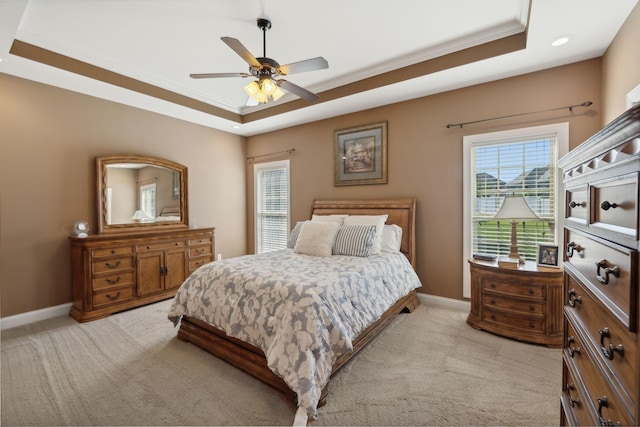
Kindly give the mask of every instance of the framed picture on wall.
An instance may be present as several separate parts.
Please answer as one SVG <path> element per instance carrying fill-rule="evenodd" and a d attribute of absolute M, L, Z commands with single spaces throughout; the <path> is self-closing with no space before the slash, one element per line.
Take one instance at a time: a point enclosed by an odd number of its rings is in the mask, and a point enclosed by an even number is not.
<path fill-rule="evenodd" d="M 547 267 L 559 268 L 559 247 L 556 245 L 538 244 L 537 257 L 537 265 Z"/>
<path fill-rule="evenodd" d="M 334 154 L 335 170 L 334 186 L 373 184 L 387 184 L 387 121 L 367 125 L 353 128 L 338 130 L 334 132 L 335 146 Z"/>

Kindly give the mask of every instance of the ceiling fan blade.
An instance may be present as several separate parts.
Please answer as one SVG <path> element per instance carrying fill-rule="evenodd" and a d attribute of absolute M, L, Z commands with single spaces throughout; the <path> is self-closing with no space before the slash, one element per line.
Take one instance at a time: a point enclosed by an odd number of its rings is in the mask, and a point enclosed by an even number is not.
<path fill-rule="evenodd" d="M 228 37 L 221 37 L 221 40 L 231 48 L 235 52 L 247 62 L 251 67 L 261 68 L 261 64 L 257 60 L 244 46 L 240 41 L 234 38 Z"/>
<path fill-rule="evenodd" d="M 188 75 L 192 78 L 196 79 L 215 78 L 238 77 L 250 77 L 250 74 L 246 73 L 196 73 Z"/>
<path fill-rule="evenodd" d="M 309 102 L 313 102 L 317 100 L 319 96 L 299 86 L 282 79 L 277 81 L 278 86 L 279 86 L 286 91 L 292 93 L 305 100 Z"/>
<path fill-rule="evenodd" d="M 280 66 L 277 70 L 281 75 L 287 75 L 291 74 L 311 71 L 328 68 L 328 63 L 322 56 L 313 58 Z"/>

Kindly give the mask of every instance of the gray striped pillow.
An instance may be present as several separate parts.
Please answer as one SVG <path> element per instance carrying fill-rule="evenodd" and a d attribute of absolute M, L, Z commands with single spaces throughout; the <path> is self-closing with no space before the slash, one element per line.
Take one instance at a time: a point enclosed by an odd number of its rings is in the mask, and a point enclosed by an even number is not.
<path fill-rule="evenodd" d="M 292 249 L 294 248 L 298 238 L 301 228 L 305 221 L 299 221 L 301 222 L 297 222 L 294 228 L 290 233 L 288 240 L 287 245 L 288 248 Z"/>
<path fill-rule="evenodd" d="M 376 225 L 369 226 L 363 225 L 342 225 L 339 230 L 333 248 L 333 255 L 345 255 L 352 256 L 367 257 L 372 254 L 374 240 L 376 235 Z"/>

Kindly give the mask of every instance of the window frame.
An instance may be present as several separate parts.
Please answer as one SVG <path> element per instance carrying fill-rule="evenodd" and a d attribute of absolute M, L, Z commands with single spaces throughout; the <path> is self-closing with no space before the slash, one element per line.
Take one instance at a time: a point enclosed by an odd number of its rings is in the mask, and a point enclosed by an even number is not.
<path fill-rule="evenodd" d="M 286 248 L 286 243 L 290 230 L 291 191 L 290 168 L 290 162 L 289 158 L 284 160 L 272 161 L 269 162 L 255 163 L 253 168 L 254 176 L 254 253 L 261 253 L 262 245 L 262 236 L 260 226 L 261 213 L 259 211 L 260 207 L 259 200 L 261 195 L 260 191 L 261 189 L 258 182 L 260 173 L 265 171 L 281 169 L 286 169 L 287 192 L 286 225 L 286 232 L 283 249 Z"/>
<path fill-rule="evenodd" d="M 473 255 L 472 214 L 471 202 L 473 185 L 472 156 L 472 148 L 481 145 L 508 143 L 531 140 L 543 135 L 556 135 L 556 149 L 555 200 L 555 215 L 554 242 L 559 242 L 562 236 L 562 216 L 564 212 L 564 191 L 560 172 L 557 166 L 557 161 L 568 152 L 569 140 L 569 122 L 551 124 L 464 136 L 463 141 L 463 265 L 463 298 L 470 298 L 471 290 L 470 275 L 468 261 Z"/>

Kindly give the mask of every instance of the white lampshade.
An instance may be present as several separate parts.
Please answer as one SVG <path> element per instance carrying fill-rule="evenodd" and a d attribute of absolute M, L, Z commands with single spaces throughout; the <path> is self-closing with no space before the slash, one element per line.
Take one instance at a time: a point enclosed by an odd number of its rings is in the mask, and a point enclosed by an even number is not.
<path fill-rule="evenodd" d="M 139 221 L 142 220 L 147 219 L 149 218 L 146 213 L 142 210 L 136 210 L 131 218 L 131 219 Z"/>
<path fill-rule="evenodd" d="M 248 95 L 254 98 L 255 98 L 256 94 L 260 91 L 260 87 L 256 81 L 254 81 L 244 86 L 244 90 L 247 94 Z"/>
<path fill-rule="evenodd" d="M 494 217 L 494 219 L 516 220 L 521 221 L 540 219 L 531 209 L 523 196 L 507 196 L 498 212 Z"/>
<path fill-rule="evenodd" d="M 278 87 L 271 79 L 267 78 L 261 80 L 261 82 L 260 86 L 262 91 L 265 95 L 269 96 L 274 94 L 278 88 Z"/>
<path fill-rule="evenodd" d="M 282 97 L 285 93 L 286 92 L 282 91 L 278 86 L 275 91 L 272 95 L 273 100 L 276 101 Z"/>

